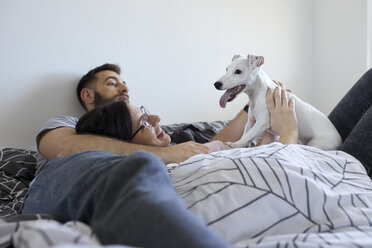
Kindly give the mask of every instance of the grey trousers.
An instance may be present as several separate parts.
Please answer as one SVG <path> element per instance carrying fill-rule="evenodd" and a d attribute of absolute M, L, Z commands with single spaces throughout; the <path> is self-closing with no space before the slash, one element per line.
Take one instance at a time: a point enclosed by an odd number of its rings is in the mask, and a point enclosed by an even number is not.
<path fill-rule="evenodd" d="M 24 214 L 44 213 L 54 215 L 62 221 L 79 220 L 90 225 L 103 244 L 123 244 L 142 247 L 230 247 L 227 243 L 210 231 L 201 220 L 185 207 L 183 200 L 175 192 L 170 176 L 163 162 L 153 154 L 141 151 L 129 156 L 119 156 L 103 152 L 90 151 L 50 160 L 31 185 L 22 210 Z"/>
<path fill-rule="evenodd" d="M 372 69 L 371 69 L 365 73 L 349 91 L 330 113 L 329 118 L 341 135 L 343 142 L 339 149 L 357 158 L 364 166 L 370 178 L 372 178 L 372 100 Z"/>

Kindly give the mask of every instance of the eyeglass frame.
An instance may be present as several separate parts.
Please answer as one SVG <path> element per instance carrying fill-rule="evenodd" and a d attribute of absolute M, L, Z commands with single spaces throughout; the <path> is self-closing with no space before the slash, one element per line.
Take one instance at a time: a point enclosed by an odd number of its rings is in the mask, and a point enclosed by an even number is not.
<path fill-rule="evenodd" d="M 149 111 L 143 106 L 141 106 L 140 109 L 142 113 L 141 117 L 140 118 L 140 122 L 139 120 L 140 127 L 136 130 L 132 136 L 132 140 L 138 132 L 144 128 L 146 128 L 151 129 L 153 126 L 153 124 L 149 115 L 151 115 Z"/>

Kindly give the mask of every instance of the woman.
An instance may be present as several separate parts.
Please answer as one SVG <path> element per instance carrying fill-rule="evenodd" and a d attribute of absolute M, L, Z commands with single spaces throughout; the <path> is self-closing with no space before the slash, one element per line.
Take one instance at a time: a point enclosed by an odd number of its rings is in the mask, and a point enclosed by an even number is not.
<path fill-rule="evenodd" d="M 121 101 L 117 101 L 104 104 L 87 113 L 80 118 L 75 129 L 77 133 L 86 133 L 97 134 L 115 138 L 128 142 L 147 145 L 160 146 L 168 146 L 170 143 L 170 137 L 161 128 L 159 124 L 160 120 L 159 116 L 149 114 L 149 112 L 143 107 L 139 108 L 133 105 Z"/>
<path fill-rule="evenodd" d="M 80 118 L 76 128 L 76 133 L 86 133 L 97 134 L 115 138 L 125 141 L 140 144 L 158 146 L 168 146 L 170 143 L 170 137 L 159 127 L 160 118 L 155 115 L 150 115 L 148 111 L 143 107 L 139 108 L 133 105 L 120 101 L 107 103 L 87 113 Z"/>

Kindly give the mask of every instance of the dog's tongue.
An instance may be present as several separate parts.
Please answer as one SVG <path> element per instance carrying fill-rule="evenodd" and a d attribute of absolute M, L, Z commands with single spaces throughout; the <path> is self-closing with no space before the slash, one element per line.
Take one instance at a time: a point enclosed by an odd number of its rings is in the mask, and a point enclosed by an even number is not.
<path fill-rule="evenodd" d="M 234 92 L 235 88 L 234 88 L 227 90 L 221 97 L 219 102 L 221 107 L 224 108 L 226 107 L 227 102 L 229 99 L 232 93 Z"/>

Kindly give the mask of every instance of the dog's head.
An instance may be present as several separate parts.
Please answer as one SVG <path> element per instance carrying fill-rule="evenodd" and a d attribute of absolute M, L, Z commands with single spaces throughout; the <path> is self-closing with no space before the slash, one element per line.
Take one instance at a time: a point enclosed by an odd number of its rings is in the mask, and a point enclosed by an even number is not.
<path fill-rule="evenodd" d="M 215 88 L 219 90 L 227 90 L 220 99 L 220 106 L 225 109 L 227 102 L 231 101 L 240 93 L 251 85 L 256 80 L 258 68 L 264 63 L 264 59 L 262 56 L 248 55 L 247 56 L 235 55 L 232 60 L 230 64 L 226 69 L 226 74 L 220 78 L 217 82 L 214 83 Z"/>

